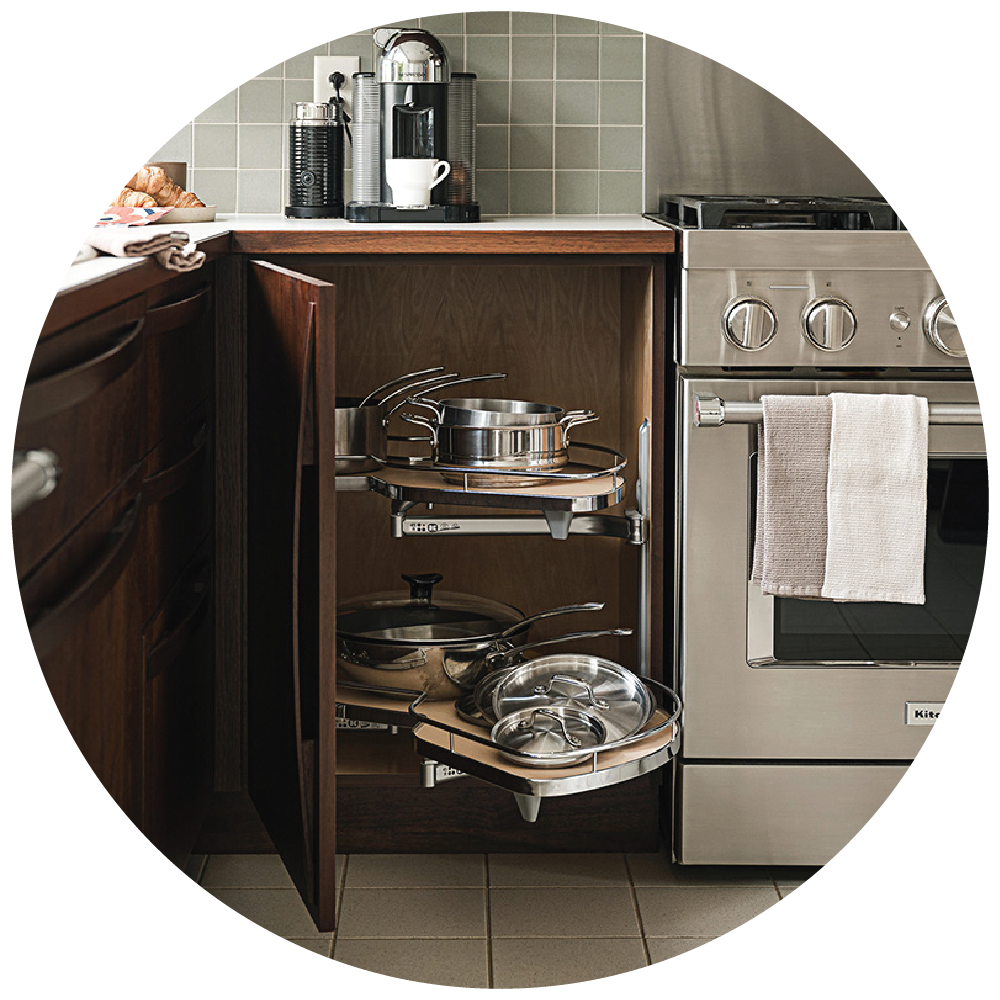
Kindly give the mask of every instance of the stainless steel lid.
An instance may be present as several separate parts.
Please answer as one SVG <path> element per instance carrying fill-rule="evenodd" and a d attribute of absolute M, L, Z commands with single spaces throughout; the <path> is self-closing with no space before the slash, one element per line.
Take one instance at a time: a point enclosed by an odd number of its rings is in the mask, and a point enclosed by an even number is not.
<path fill-rule="evenodd" d="M 410 585 L 409 591 L 393 591 L 367 595 L 344 602 L 338 608 L 338 634 L 343 638 L 384 643 L 447 645 L 489 640 L 523 621 L 524 614 L 514 607 L 477 596 L 445 591 L 433 592 L 433 588 L 442 578 L 441 574 L 404 575 L 403 579 Z"/>
<path fill-rule="evenodd" d="M 336 121 L 336 110 L 334 106 L 327 103 L 307 102 L 295 102 L 293 106 L 293 120 L 298 123 L 310 125 L 324 125 Z"/>
<path fill-rule="evenodd" d="M 565 706 L 527 709 L 502 717 L 491 730 L 492 741 L 504 749 L 545 756 L 539 761 L 514 756 L 510 758 L 528 766 L 568 766 L 588 757 L 591 752 L 606 742 L 606 731 L 601 719 L 594 714 Z"/>
<path fill-rule="evenodd" d="M 377 66 L 377 73 L 380 83 L 447 83 L 450 79 L 448 60 L 444 47 L 434 35 L 417 28 L 401 28 L 389 37 L 383 44 L 376 32 L 376 43 L 384 47 Z"/>

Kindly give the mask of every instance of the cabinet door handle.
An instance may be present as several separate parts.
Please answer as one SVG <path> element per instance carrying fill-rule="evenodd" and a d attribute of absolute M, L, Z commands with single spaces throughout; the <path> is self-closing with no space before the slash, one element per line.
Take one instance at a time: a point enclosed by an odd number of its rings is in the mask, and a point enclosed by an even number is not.
<path fill-rule="evenodd" d="M 194 294 L 186 298 L 167 304 L 148 308 L 146 316 L 146 327 L 147 335 L 157 335 L 183 326 L 193 322 L 207 312 L 211 301 L 211 285 L 204 285 Z"/>
<path fill-rule="evenodd" d="M 118 337 L 112 347 L 82 363 L 28 383 L 25 387 L 20 410 L 20 421 L 31 423 L 68 409 L 92 396 L 124 374 L 141 356 L 144 317 L 140 317 Z"/>
<path fill-rule="evenodd" d="M 58 482 L 60 471 L 57 454 L 48 449 L 33 449 L 25 451 L 16 451 L 14 455 L 11 485 L 11 514 L 12 518 L 36 501 L 42 499 L 52 493 Z"/>
<path fill-rule="evenodd" d="M 145 480 L 142 487 L 143 505 L 147 507 L 158 503 L 187 484 L 203 463 L 207 455 L 208 431 L 208 423 L 203 421 L 193 437 L 193 447 L 184 457 L 174 464 Z"/>
<path fill-rule="evenodd" d="M 137 539 L 138 513 L 143 495 L 139 492 L 107 533 L 102 552 L 91 570 L 86 572 L 55 605 L 44 609 L 29 624 L 29 634 L 40 659 L 57 646 L 90 612 L 110 590 L 122 573 Z"/>
<path fill-rule="evenodd" d="M 209 607 L 209 598 L 212 592 L 211 583 L 211 565 L 205 562 L 190 585 L 191 605 L 187 612 L 177 626 L 163 635 L 146 656 L 146 679 L 152 679 L 173 664 L 184 650 L 204 619 Z"/>

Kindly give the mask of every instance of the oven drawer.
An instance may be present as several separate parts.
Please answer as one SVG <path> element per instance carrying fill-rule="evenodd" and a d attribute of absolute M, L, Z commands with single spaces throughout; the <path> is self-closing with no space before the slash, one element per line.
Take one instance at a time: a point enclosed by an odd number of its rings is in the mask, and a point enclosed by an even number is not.
<path fill-rule="evenodd" d="M 879 808 L 905 773 L 905 765 L 860 764 L 810 765 L 684 764 L 679 770 L 678 862 L 692 865 L 824 865 L 851 840 Z"/>

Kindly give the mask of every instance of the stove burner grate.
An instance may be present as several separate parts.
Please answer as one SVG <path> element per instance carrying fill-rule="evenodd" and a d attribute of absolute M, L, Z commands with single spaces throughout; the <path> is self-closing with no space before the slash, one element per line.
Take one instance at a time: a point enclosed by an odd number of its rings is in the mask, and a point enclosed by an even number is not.
<path fill-rule="evenodd" d="M 668 223 L 685 228 L 704 229 L 849 230 L 897 230 L 903 228 L 895 212 L 884 200 L 872 198 L 781 197 L 743 196 L 671 195 L 661 197 L 659 218 Z"/>

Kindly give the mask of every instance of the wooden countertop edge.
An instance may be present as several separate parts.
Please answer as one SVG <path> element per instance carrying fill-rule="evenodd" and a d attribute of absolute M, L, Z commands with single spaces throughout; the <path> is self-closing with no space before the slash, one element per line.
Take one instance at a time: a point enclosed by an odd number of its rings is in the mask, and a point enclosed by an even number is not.
<path fill-rule="evenodd" d="M 676 250 L 675 233 L 665 228 L 660 231 L 571 230 L 555 231 L 494 230 L 488 231 L 446 229 L 439 232 L 429 230 L 405 231 L 372 230 L 360 225 L 350 231 L 322 232 L 314 231 L 292 232 L 269 230 L 232 230 L 232 251 L 239 253 L 303 253 L 440 254 L 465 253 L 492 255 L 527 253 L 560 254 L 631 254 L 672 253 Z"/>

